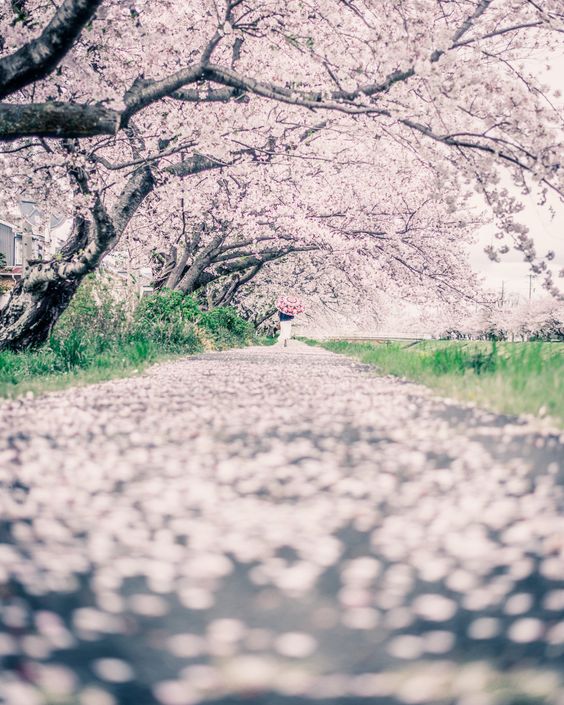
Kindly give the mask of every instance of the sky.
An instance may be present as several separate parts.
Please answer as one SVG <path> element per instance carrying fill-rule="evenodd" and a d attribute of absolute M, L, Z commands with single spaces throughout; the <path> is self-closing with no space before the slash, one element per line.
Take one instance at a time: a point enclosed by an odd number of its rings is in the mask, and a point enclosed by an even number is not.
<path fill-rule="evenodd" d="M 533 196 L 524 196 L 517 191 L 516 195 L 526 208 L 518 216 L 517 220 L 527 225 L 536 244 L 538 255 L 545 255 L 550 249 L 557 253 L 554 262 L 556 272 L 564 268 L 564 203 L 554 195 L 549 195 L 547 205 L 539 206 Z M 483 251 L 484 247 L 492 242 L 494 228 L 486 228 L 479 234 L 478 241 L 471 252 L 471 263 L 474 271 L 484 276 L 486 287 L 501 292 L 502 285 L 505 292 L 521 294 L 525 298 L 529 297 L 530 274 L 529 265 L 522 260 L 520 253 L 512 251 L 505 256 L 500 263 L 492 262 Z M 561 93 L 564 70 L 564 50 L 560 56 L 547 56 L 541 49 L 541 55 L 521 60 L 536 77 L 548 87 L 553 103 L 564 108 L 564 100 Z M 531 298 L 541 298 L 547 295 L 539 280 L 532 279 Z M 560 288 L 564 288 L 561 278 L 557 283 Z M 550 213 L 551 207 L 554 212 L 554 217 Z"/>
<path fill-rule="evenodd" d="M 486 227 L 479 235 L 477 243 L 471 250 L 470 259 L 474 271 L 484 276 L 485 287 L 501 292 L 502 285 L 505 293 L 516 293 L 528 298 L 529 294 L 529 286 L 531 282 L 531 298 L 538 298 L 548 295 L 541 285 L 540 279 L 535 278 L 530 282 L 530 267 L 523 259 L 521 253 L 512 250 L 497 263 L 490 260 L 483 250 L 486 245 L 497 242 L 493 237 L 494 227 Z M 539 206 L 531 196 L 526 197 L 520 196 L 525 207 L 517 219 L 527 225 L 536 244 L 538 255 L 544 255 L 551 249 L 557 254 L 554 262 L 556 271 L 564 267 L 564 205 L 555 198 L 550 198 L 550 204 L 556 213 L 552 217 L 548 206 Z"/>

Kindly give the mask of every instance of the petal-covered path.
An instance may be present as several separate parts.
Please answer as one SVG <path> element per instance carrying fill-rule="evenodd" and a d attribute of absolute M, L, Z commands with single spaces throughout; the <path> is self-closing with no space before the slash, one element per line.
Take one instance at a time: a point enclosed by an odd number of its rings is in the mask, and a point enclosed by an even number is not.
<path fill-rule="evenodd" d="M 564 703 L 564 542 L 563 439 L 557 434 L 437 398 L 420 386 L 375 374 L 374 368 L 294 342 L 290 348 L 259 348 L 207 354 L 157 366 L 141 376 L 0 405 L 0 703 L 11 705 L 187 705 L 207 701 L 226 703 L 459 703 L 465 705 Z"/>

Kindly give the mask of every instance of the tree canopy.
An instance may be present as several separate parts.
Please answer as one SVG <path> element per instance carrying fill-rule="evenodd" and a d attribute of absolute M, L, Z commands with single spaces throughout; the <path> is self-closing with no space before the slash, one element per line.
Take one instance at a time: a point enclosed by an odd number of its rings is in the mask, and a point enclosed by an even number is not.
<path fill-rule="evenodd" d="M 401 286 L 412 295 L 420 284 L 444 295 L 468 296 L 474 286 L 464 249 L 486 217 L 496 222 L 500 244 L 490 254 L 496 258 L 513 246 L 520 250 L 554 295 L 558 292 L 548 253 L 537 253 L 534 240 L 519 219 L 521 193 L 534 193 L 540 200 L 564 194 L 562 159 L 562 99 L 538 68 L 558 55 L 564 31 L 564 14 L 559 0 L 451 0 L 260 1 L 68 0 L 47 5 L 37 0 L 27 0 L 0 11 L 0 208 L 7 209 L 22 192 L 42 201 L 48 209 L 67 212 L 75 219 L 71 238 L 56 258 L 33 266 L 3 313 L 6 346 L 26 344 L 31 301 L 57 298 L 62 307 L 82 277 L 127 236 L 153 261 L 157 283 L 184 288 L 211 284 L 217 301 L 241 293 L 254 277 L 294 272 L 291 254 L 304 266 L 321 261 L 353 288 Z"/>

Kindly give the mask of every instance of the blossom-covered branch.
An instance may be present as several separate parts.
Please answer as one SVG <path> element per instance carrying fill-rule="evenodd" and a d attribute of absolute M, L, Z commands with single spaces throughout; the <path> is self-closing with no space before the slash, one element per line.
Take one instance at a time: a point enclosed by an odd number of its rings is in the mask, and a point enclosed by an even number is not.
<path fill-rule="evenodd" d="M 14 52 L 0 59 L 0 99 L 8 96 L 36 81 L 45 78 L 54 70 L 74 44 L 86 24 L 92 19 L 103 0 L 65 0 L 39 36 L 24 45 Z"/>

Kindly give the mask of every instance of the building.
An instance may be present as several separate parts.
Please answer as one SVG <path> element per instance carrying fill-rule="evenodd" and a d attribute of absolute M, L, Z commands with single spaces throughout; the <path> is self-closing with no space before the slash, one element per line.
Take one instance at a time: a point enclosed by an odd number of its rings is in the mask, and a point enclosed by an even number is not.
<path fill-rule="evenodd" d="M 14 286 L 16 281 L 20 278 L 23 268 L 23 242 L 22 233 L 16 229 L 13 223 L 0 220 L 0 265 L 0 296 L 2 296 Z M 28 244 L 26 236 L 26 247 Z"/>
<path fill-rule="evenodd" d="M 49 216 L 43 213 L 32 200 L 22 199 L 19 204 L 19 212 L 12 217 L 3 217 L 0 213 L 0 253 L 3 266 L 0 269 L 0 303 L 3 303 L 2 298 L 15 284 L 25 270 L 28 261 L 45 257 L 53 253 L 66 237 L 69 231 L 70 224 L 65 218 L 58 216 Z"/>
<path fill-rule="evenodd" d="M 73 220 L 60 216 L 49 216 L 42 212 L 34 201 L 27 199 L 21 199 L 18 210 L 11 218 L 0 215 L 0 272 L 0 307 L 4 304 L 10 291 L 25 271 L 28 261 L 52 257 L 67 239 L 71 232 Z M 102 268 L 126 289 L 131 289 L 139 297 L 152 292 L 151 284 L 152 276 L 150 268 L 131 267 L 129 253 L 121 251 L 110 252 L 104 259 Z"/>

